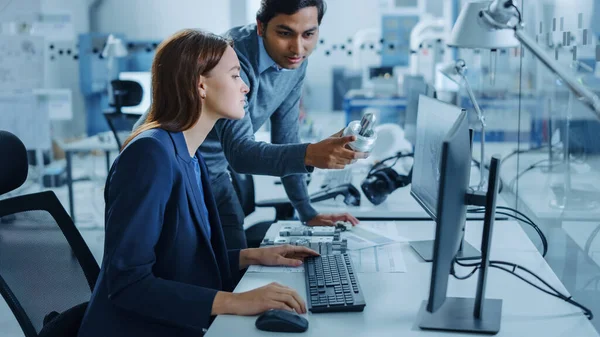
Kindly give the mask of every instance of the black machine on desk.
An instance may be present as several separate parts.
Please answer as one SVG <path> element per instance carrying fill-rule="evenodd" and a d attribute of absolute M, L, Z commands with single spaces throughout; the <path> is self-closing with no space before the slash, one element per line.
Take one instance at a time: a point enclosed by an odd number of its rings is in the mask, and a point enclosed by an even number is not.
<path fill-rule="evenodd" d="M 413 153 L 404 154 L 400 152 L 395 155 L 384 159 L 379 162 L 372 167 L 361 184 L 361 189 L 369 201 L 374 205 L 378 205 L 385 201 L 389 195 L 397 189 L 411 184 L 413 168 L 411 168 L 407 176 L 400 174 L 393 168 L 399 159 L 407 157 L 413 157 Z M 393 160 L 391 165 L 386 164 Z"/>

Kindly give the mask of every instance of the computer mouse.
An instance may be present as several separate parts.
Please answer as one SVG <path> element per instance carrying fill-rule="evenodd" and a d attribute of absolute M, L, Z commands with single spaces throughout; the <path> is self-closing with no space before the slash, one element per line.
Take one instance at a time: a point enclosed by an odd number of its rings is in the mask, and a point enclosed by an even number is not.
<path fill-rule="evenodd" d="M 259 330 L 275 332 L 305 332 L 308 327 L 308 321 L 303 317 L 293 312 L 282 310 L 277 310 L 273 309 L 265 312 L 258 317 L 255 323 L 255 325 Z"/>

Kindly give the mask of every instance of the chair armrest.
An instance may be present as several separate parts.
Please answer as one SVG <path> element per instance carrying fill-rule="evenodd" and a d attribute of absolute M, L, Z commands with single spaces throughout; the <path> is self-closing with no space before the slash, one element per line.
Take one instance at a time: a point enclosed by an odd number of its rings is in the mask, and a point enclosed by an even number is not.
<path fill-rule="evenodd" d="M 277 199 L 272 199 L 260 201 L 257 201 L 255 204 L 256 207 L 274 207 L 276 208 L 281 206 L 290 205 L 291 207 L 291 203 L 289 199 L 285 198 L 281 198 Z"/>

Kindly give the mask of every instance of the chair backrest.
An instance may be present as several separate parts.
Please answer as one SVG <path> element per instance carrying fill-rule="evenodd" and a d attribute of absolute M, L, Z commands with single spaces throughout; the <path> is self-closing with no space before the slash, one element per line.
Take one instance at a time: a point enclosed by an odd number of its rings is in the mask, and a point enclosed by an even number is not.
<path fill-rule="evenodd" d="M 111 83 L 112 91 L 114 100 L 114 104 L 110 104 L 116 108 L 116 112 L 119 113 L 121 112 L 121 107 L 125 107 L 136 106 L 140 104 L 142 100 L 143 96 L 143 89 L 140 83 L 135 81 L 127 80 L 112 80 Z"/>
<path fill-rule="evenodd" d="M 119 150 L 121 149 L 124 142 L 131 133 L 135 124 L 139 119 L 142 116 L 137 114 L 132 114 L 112 112 L 110 113 L 106 112 L 104 115 L 111 130 L 115 137 Z"/>
<path fill-rule="evenodd" d="M 7 193 L 16 189 L 24 183 L 27 177 L 28 171 L 28 161 L 26 148 L 19 138 L 9 132 L 0 130 L 0 162 L 5 163 L 0 166 L 0 195 Z"/>
<path fill-rule="evenodd" d="M 236 173 L 230 168 L 228 168 L 230 174 L 232 179 L 232 183 L 244 212 L 244 215 L 247 216 L 255 211 L 255 195 L 254 184 L 252 175 L 242 174 Z"/>
<path fill-rule="evenodd" d="M 52 312 L 63 312 L 89 300 L 100 271 L 98 264 L 76 227 L 52 190 L 38 193 L 18 196 L 0 200 L 0 293 L 17 319 L 26 337 L 37 337 L 44 325 L 44 318 Z M 0 180 L 13 179 L 21 173 L 14 170 L 6 170 L 13 173 L 13 177 L 0 176 Z M 2 166 L 20 165 L 7 160 L 0 162 Z"/>

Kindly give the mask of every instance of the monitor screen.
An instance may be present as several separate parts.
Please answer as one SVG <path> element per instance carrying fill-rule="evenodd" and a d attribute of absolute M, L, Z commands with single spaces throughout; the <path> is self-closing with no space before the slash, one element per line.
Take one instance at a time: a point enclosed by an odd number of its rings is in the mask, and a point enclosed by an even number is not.
<path fill-rule="evenodd" d="M 437 207 L 441 165 L 440 165 L 442 145 L 444 140 L 451 129 L 463 111 L 462 109 L 456 106 L 445 103 L 438 100 L 422 95 L 419 97 L 416 136 L 411 193 L 414 197 L 435 221 L 437 218 Z M 470 151 L 470 147 L 466 150 Z"/>

